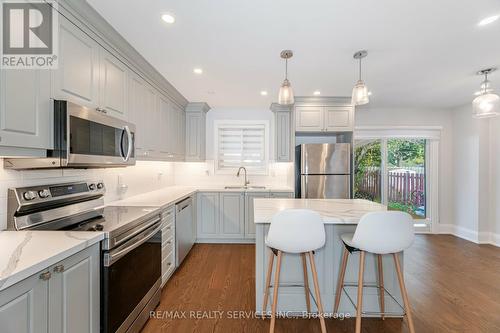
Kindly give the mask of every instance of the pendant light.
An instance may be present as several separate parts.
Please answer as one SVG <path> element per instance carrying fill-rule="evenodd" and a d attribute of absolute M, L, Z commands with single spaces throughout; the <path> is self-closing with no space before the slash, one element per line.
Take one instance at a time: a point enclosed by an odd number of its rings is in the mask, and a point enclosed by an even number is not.
<path fill-rule="evenodd" d="M 500 96 L 494 93 L 490 86 L 490 81 L 488 81 L 488 74 L 489 74 L 496 70 L 496 68 L 489 68 L 477 72 L 477 75 L 484 75 L 485 78 L 481 85 L 480 95 L 475 98 L 472 103 L 473 109 L 473 117 L 478 118 L 485 118 L 492 117 L 500 115 Z"/>
<path fill-rule="evenodd" d="M 284 50 L 280 53 L 281 58 L 285 59 L 285 78 L 280 88 L 279 93 L 278 100 L 278 104 L 283 105 L 287 105 L 294 104 L 294 96 L 292 88 L 290 83 L 288 80 L 287 75 L 288 59 L 292 57 L 294 53 L 290 50 Z"/>
<path fill-rule="evenodd" d="M 361 60 L 368 55 L 367 50 L 362 50 L 355 53 L 353 57 L 354 59 L 359 60 L 359 79 L 356 83 L 353 89 L 352 94 L 352 105 L 363 105 L 369 103 L 369 98 L 368 89 L 363 80 L 362 81 Z"/>

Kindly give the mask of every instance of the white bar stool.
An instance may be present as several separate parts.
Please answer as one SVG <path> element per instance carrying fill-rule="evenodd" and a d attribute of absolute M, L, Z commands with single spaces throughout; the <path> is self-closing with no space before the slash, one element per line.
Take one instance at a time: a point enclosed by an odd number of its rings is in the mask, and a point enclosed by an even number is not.
<path fill-rule="evenodd" d="M 326 327 L 324 319 L 324 313 L 321 301 L 317 272 L 314 260 L 314 251 L 322 248 L 325 244 L 325 230 L 323 222 L 319 214 L 310 210 L 300 209 L 288 209 L 280 212 L 273 216 L 266 240 L 266 245 L 271 249 L 270 253 L 266 279 L 262 314 L 264 319 L 267 308 L 271 278 L 273 267 L 274 256 L 277 255 L 276 273 L 275 271 L 273 298 L 270 328 L 270 332 L 274 333 L 277 306 L 279 281 L 282 257 L 284 253 L 300 254 L 302 258 L 302 263 L 304 275 L 304 285 L 306 297 L 307 310 L 310 312 L 309 288 L 307 270 L 306 253 L 309 258 L 313 278 L 316 300 L 322 333 L 326 333 Z"/>
<path fill-rule="evenodd" d="M 341 270 L 339 276 L 334 307 L 334 313 L 337 313 L 340 303 L 341 293 L 344 289 L 344 279 L 349 253 L 356 251 L 360 251 L 360 258 L 357 289 L 356 320 L 356 333 L 361 333 L 362 298 L 363 296 L 363 281 L 365 253 L 372 253 L 377 255 L 379 280 L 378 287 L 379 291 L 380 311 L 383 320 L 385 311 L 384 300 L 384 287 L 383 282 L 382 259 L 382 254 L 392 254 L 396 268 L 400 288 L 403 299 L 405 312 L 408 322 L 409 329 L 411 333 L 415 332 L 409 301 L 403 275 L 398 257 L 398 253 L 410 247 L 414 239 L 414 230 L 412 217 L 407 213 L 395 211 L 385 211 L 383 212 L 374 212 L 364 215 L 359 222 L 354 234 L 344 234 L 340 236 L 345 246 L 343 254 Z"/>

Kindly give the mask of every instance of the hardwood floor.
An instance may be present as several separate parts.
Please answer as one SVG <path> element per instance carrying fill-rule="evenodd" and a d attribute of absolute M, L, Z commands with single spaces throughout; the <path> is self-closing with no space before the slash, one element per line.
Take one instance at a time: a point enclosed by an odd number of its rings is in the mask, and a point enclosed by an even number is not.
<path fill-rule="evenodd" d="M 416 332 L 500 332 L 500 248 L 489 245 L 479 245 L 448 235 L 419 235 L 411 249 L 405 253 L 404 272 L 413 312 Z M 192 332 L 268 332 L 270 319 L 244 318 L 252 315 L 255 308 L 254 263 L 254 245 L 197 244 L 185 261 L 163 289 L 161 302 L 157 310 L 164 318 L 151 318 L 143 329 L 143 333 Z M 276 332 L 320 332 L 319 319 L 276 319 Z M 406 322 L 399 319 L 363 319 L 362 332 L 408 332 Z M 354 332 L 355 319 L 343 320 L 326 319 L 328 332 Z M 221 319 L 218 311 L 225 311 Z M 189 313 L 192 311 L 208 311 L 197 313 Z M 178 318 L 172 318 L 176 313 Z"/>

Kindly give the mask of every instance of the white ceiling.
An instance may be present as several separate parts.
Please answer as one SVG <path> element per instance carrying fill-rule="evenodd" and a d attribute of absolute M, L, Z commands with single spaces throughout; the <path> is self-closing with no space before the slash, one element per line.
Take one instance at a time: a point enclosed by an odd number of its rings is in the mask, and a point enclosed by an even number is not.
<path fill-rule="evenodd" d="M 351 57 L 359 49 L 367 49 L 369 54 L 363 64 L 365 81 L 372 92 L 372 106 L 387 107 L 421 107 L 446 108 L 470 102 L 481 81 L 475 74 L 477 70 L 491 66 L 500 66 L 500 20 L 488 26 L 478 27 L 477 23 L 485 17 L 500 13 L 500 2 L 496 0 L 424 0 L 412 1 L 390 0 L 255 0 L 249 1 L 227 0 L 104 0 L 87 0 L 119 32 L 190 101 L 206 101 L 213 107 L 268 107 L 270 103 L 277 100 L 277 93 L 284 74 L 284 64 L 278 55 L 282 49 L 293 49 L 294 56 L 289 63 L 289 78 L 297 96 L 312 95 L 314 90 L 320 90 L 323 96 L 349 96 L 357 75 L 357 64 Z M 175 13 L 176 23 L 167 26 L 159 17 L 164 12 Z M 493 87 L 500 91 L 500 70 L 491 76 Z M 193 73 L 193 67 L 201 67 L 205 73 L 197 76 Z M 267 90 L 269 95 L 264 97 L 260 95 L 260 90 Z"/>

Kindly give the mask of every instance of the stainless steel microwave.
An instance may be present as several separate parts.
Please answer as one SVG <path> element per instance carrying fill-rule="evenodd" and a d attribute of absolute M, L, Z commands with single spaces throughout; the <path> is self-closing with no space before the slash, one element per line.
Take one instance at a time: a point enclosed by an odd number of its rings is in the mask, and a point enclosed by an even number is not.
<path fill-rule="evenodd" d="M 66 101 L 54 100 L 54 150 L 47 150 L 47 156 L 42 158 L 4 158 L 4 168 L 9 169 L 71 168 L 87 168 L 120 167 L 135 165 L 135 125 L 82 106 Z"/>

